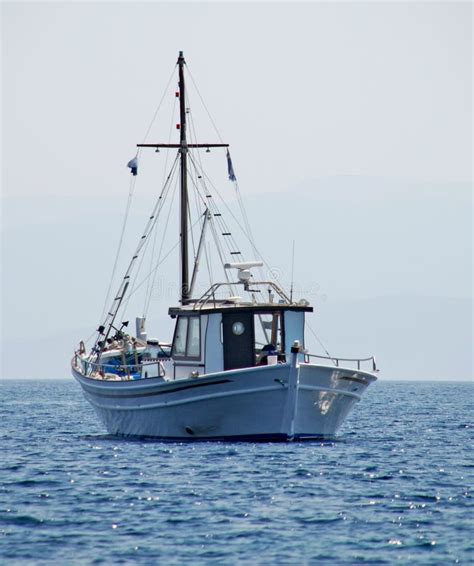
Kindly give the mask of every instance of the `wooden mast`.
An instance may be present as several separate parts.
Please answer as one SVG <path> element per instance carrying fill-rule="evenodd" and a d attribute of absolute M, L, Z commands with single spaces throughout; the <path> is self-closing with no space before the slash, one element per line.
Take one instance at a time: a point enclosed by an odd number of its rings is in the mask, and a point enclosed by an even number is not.
<path fill-rule="evenodd" d="M 184 56 L 181 50 L 177 62 L 179 73 L 180 122 L 179 124 L 180 134 L 180 144 L 166 143 L 145 143 L 137 144 L 137 147 L 157 148 L 177 148 L 180 153 L 180 229 L 181 288 L 180 299 L 182 305 L 188 304 L 190 297 L 189 274 L 188 239 L 188 198 L 187 175 L 187 160 L 189 148 L 229 147 L 229 144 L 219 143 L 187 143 L 186 120 L 186 102 L 184 72 L 185 61 Z"/>
<path fill-rule="evenodd" d="M 188 202 L 187 179 L 187 155 L 188 149 L 186 135 L 186 118 L 185 95 L 184 69 L 185 59 L 181 50 L 178 57 L 179 77 L 180 117 L 180 152 L 181 168 L 180 191 L 180 239 L 181 261 L 181 304 L 184 305 L 188 303 L 189 297 L 189 279 L 188 256 Z"/>

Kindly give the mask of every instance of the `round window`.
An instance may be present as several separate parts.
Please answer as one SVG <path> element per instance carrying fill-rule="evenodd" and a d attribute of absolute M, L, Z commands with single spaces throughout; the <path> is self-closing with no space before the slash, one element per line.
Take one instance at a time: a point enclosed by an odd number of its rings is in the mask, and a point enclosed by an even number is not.
<path fill-rule="evenodd" d="M 245 330 L 245 327 L 243 323 L 241 322 L 235 322 L 232 326 L 232 332 L 236 335 L 238 336 L 243 334 Z"/>

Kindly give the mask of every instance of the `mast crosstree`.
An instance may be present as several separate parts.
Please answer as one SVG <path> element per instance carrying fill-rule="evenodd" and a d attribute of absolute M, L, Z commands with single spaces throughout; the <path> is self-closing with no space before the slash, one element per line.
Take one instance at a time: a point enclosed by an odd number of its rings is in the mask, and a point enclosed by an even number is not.
<path fill-rule="evenodd" d="M 158 143 L 147 143 L 137 144 L 137 147 L 146 148 L 175 148 L 179 150 L 180 156 L 180 226 L 181 296 L 181 305 L 189 304 L 190 296 L 189 273 L 188 240 L 188 201 L 187 172 L 188 168 L 187 159 L 189 148 L 229 147 L 229 144 L 217 143 L 187 143 L 186 120 L 186 97 L 184 73 L 184 67 L 186 63 L 184 58 L 183 51 L 180 51 L 177 63 L 179 76 L 180 121 L 179 125 L 180 133 L 180 144 Z"/>

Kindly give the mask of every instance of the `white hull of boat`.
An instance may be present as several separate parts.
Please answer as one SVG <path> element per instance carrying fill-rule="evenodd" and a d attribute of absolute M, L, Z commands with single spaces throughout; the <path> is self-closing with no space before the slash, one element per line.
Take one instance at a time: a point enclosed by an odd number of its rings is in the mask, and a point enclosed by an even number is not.
<path fill-rule="evenodd" d="M 73 376 L 80 384 L 86 399 L 90 402 L 109 433 L 113 435 L 148 437 L 170 440 L 292 440 L 318 438 L 330 438 L 335 435 L 353 406 L 361 397 L 368 385 L 376 379 L 375 375 L 363 371 L 302 363 L 298 365 L 284 364 L 228 371 L 173 381 L 165 381 L 159 377 L 130 381 L 105 381 L 87 378 L 72 367 Z"/>

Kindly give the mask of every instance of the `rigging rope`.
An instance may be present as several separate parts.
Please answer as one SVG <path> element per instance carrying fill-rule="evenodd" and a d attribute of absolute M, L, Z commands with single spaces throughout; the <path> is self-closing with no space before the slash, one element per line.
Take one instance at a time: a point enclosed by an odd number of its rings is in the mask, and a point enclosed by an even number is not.
<path fill-rule="evenodd" d="M 336 363 L 322 342 L 319 338 L 316 333 L 312 328 L 309 323 L 306 319 L 306 316 L 305 319 L 305 324 L 313 335 L 328 357 L 332 360 L 335 365 L 337 365 Z"/>
<path fill-rule="evenodd" d="M 130 181 L 129 192 L 121 229 L 119 241 L 115 257 L 109 284 L 105 298 L 100 320 L 103 320 L 107 311 L 107 307 L 109 300 L 117 268 L 127 223 L 136 182 L 136 176 L 134 175 Z M 177 64 L 175 64 L 171 73 L 164 91 L 143 138 L 143 143 L 145 143 L 152 128 L 167 93 L 170 83 L 175 75 Z M 141 150 L 137 150 L 136 156 L 137 160 Z M 88 340 L 94 335 L 94 332 Z M 98 339 L 97 337 L 96 344 Z"/>
<path fill-rule="evenodd" d="M 177 170 L 177 165 L 179 158 L 179 153 L 176 157 L 169 174 L 167 180 L 157 201 L 157 211 L 152 213 L 150 218 L 153 222 L 148 233 L 150 235 L 155 226 L 159 216 L 164 207 L 166 201 L 169 193 L 171 185 L 174 179 L 176 182 L 175 174 Z M 146 251 L 150 240 L 147 236 L 145 245 L 143 247 L 144 251 L 140 259 L 139 265 L 134 278 L 131 288 L 133 291 L 146 254 Z M 130 292 L 122 310 L 125 312 L 129 303 L 131 294 Z"/>
<path fill-rule="evenodd" d="M 167 93 L 170 84 L 172 80 L 175 75 L 177 64 L 175 64 L 173 68 L 172 72 L 165 88 L 161 99 L 155 111 L 151 121 L 143 139 L 142 143 L 145 143 L 152 128 L 159 111 Z"/>
<path fill-rule="evenodd" d="M 152 289 L 155 283 L 155 277 L 153 280 L 149 280 L 147 284 L 147 288 L 145 294 L 144 312 L 143 317 L 145 318 L 145 314 L 148 310 L 148 308 L 152 292 Z M 152 252 L 151 252 L 149 268 L 150 270 L 152 268 L 155 260 L 155 253 L 158 231 L 159 230 L 155 230 L 153 241 Z M 168 143 L 170 143 L 172 134 L 172 126 L 173 126 L 176 109 L 176 105 L 177 97 L 174 97 L 173 111 L 171 115 L 171 119 L 170 124 L 168 135 Z M 165 162 L 163 170 L 163 176 L 162 185 L 164 185 L 166 177 L 166 173 L 168 169 L 168 161 L 170 153 L 170 149 L 167 149 L 166 152 Z M 172 198 L 174 201 L 174 191 Z"/>
<path fill-rule="evenodd" d="M 165 185 L 155 205 L 149 218 L 142 236 L 140 240 L 120 286 L 116 296 L 106 317 L 103 324 L 98 330 L 97 337 L 93 349 L 98 354 L 97 361 L 100 357 L 100 350 L 97 350 L 102 335 L 104 335 L 104 341 L 108 338 L 116 317 L 121 307 L 124 296 L 130 283 L 130 279 L 136 260 L 139 256 L 142 249 L 149 239 L 148 238 L 156 223 L 158 215 L 161 210 L 162 197 L 169 184 L 170 179 L 176 168 L 178 161 L 178 154 L 174 163 Z M 107 331 L 103 334 L 103 330 Z"/>
<path fill-rule="evenodd" d="M 132 176 L 130 180 L 128 197 L 125 211 L 123 219 L 121 231 L 118 245 L 116 253 L 112 271 L 109 284 L 100 319 L 101 320 L 104 318 L 109 300 L 112 287 L 115 275 L 122 246 L 125 231 L 129 213 L 131 205 L 132 198 L 134 191 L 136 183 L 136 177 Z"/>
<path fill-rule="evenodd" d="M 145 230 L 127 270 L 116 297 L 104 322 L 105 326 L 110 319 L 109 332 L 120 309 L 126 310 L 131 297 L 146 280 L 147 284 L 143 314 L 145 316 L 148 310 L 155 281 L 157 269 L 179 243 L 161 260 L 165 234 L 167 229 L 176 191 L 172 190 L 173 195 L 168 213 L 157 263 L 153 268 L 158 230 L 155 231 L 150 260 L 150 273 L 137 286 L 137 279 L 149 245 L 151 235 L 169 193 L 179 156 L 178 154 L 147 224 Z M 224 262 L 224 246 L 232 257 L 239 254 L 243 260 L 243 255 L 220 213 L 206 185 L 206 179 L 215 191 L 246 238 L 250 243 L 253 250 L 265 264 L 269 268 L 256 246 L 238 183 L 234 182 L 239 207 L 245 227 L 244 229 L 219 192 L 203 169 L 200 153 L 197 152 L 199 167 L 193 157 L 191 150 L 189 155 L 197 183 L 191 176 L 191 170 L 188 174 L 197 195 L 203 201 L 205 209 L 211 212 L 211 230 L 222 266 Z M 131 181 L 118 247 L 113 266 L 112 274 L 102 312 L 101 319 L 105 316 L 122 246 L 136 180 L 134 176 Z M 174 67 L 155 112 L 143 138 L 143 144 L 147 140 L 168 91 L 169 86 L 175 74 L 177 63 Z M 222 143 L 222 137 L 206 105 L 189 67 L 185 67 L 210 121 L 218 137 Z M 142 251 L 144 250 L 127 299 L 123 307 L 121 303 L 130 282 L 130 277 L 134 263 Z M 202 217 L 199 213 L 198 201 L 196 199 L 196 209 L 198 213 L 198 219 L 190 228 L 193 252 L 196 256 L 193 228 Z M 212 285 L 212 270 L 207 246 L 204 246 L 207 265 Z M 176 99 L 175 97 L 168 141 L 171 139 L 172 124 L 176 108 Z M 191 135 L 195 137 L 194 120 L 190 114 Z M 221 246 L 221 241 L 217 233 L 217 227 L 223 233 L 225 245 Z M 225 280 L 230 284 L 228 273 L 224 268 Z M 164 174 L 165 176 L 169 153 L 167 150 Z M 199 180 L 204 192 L 204 198 L 199 188 Z M 187 214 L 191 215 L 189 200 Z M 96 341 L 96 347 L 100 337 L 100 332 Z M 231 285 L 230 289 L 235 295 L 235 291 Z M 154 273 L 153 280 L 148 278 Z M 274 278 L 270 269 L 270 276 Z"/>
<path fill-rule="evenodd" d="M 190 157 L 193 161 L 193 164 L 198 180 L 201 176 L 201 182 L 205 191 L 206 199 L 209 192 L 202 174 L 200 177 L 197 165 L 194 161 L 194 155 L 196 155 L 200 170 L 203 172 L 204 168 L 202 163 L 201 154 L 198 150 L 196 153 L 192 152 Z M 195 129 L 193 115 L 189 111 L 189 122 L 191 126 L 191 138 L 193 135 L 197 144 L 197 139 Z M 217 224 L 220 224 L 220 228 L 222 232 L 229 232 L 228 228 L 225 224 L 224 220 L 221 216 L 217 216 Z M 239 249 L 233 236 L 230 237 L 236 251 Z M 206 207 L 209 208 L 215 203 L 212 200 L 208 202 L 206 200 Z M 230 253 L 232 250 L 227 239 L 225 240 Z M 215 129 L 221 141 L 223 141 L 216 127 Z M 243 254 L 239 253 L 243 261 Z M 201 100 L 204 106 L 204 102 L 201 96 Z M 217 212 L 219 212 L 216 205 L 215 207 Z M 209 117 L 212 123 L 212 119 L 208 113 Z"/>
<path fill-rule="evenodd" d="M 210 285 L 212 285 L 213 278 L 212 265 L 211 251 L 210 246 L 210 241 L 208 245 L 209 246 L 205 246 L 205 254 L 207 262 L 208 269 L 210 280 Z"/>
<path fill-rule="evenodd" d="M 217 234 L 214 222 L 214 218 L 221 218 L 213 213 L 217 210 L 215 204 L 212 198 L 208 198 L 204 201 L 204 197 L 200 194 L 199 187 L 194 181 L 195 180 L 191 178 L 193 186 L 201 198 L 206 204 L 212 215 L 210 223 L 212 233 L 216 247 L 222 266 L 226 263 L 224 259 L 224 251 L 221 245 L 220 239 Z M 196 177 L 201 180 L 204 188 L 204 195 L 206 198 L 209 193 L 202 175 L 198 175 L 197 167 L 192 155 L 190 153 L 190 162 L 196 173 Z M 230 286 L 231 293 L 235 295 L 235 288 L 230 284 L 231 282 L 229 278 L 228 271 L 223 268 L 223 270 L 226 281 Z"/>
<path fill-rule="evenodd" d="M 205 177 L 224 205 L 227 210 L 234 220 L 239 228 L 250 243 L 261 261 L 262 261 L 267 268 L 269 272 L 270 277 L 274 279 L 271 268 L 262 255 L 251 238 L 246 232 L 234 214 L 231 209 L 227 204 L 221 194 L 205 172 L 206 171 L 202 170 L 203 178 Z M 285 289 L 281 283 L 278 283 L 283 290 L 287 294 Z"/>
<path fill-rule="evenodd" d="M 197 171 L 192 162 L 190 163 L 194 169 L 196 178 L 194 179 L 190 174 L 191 184 L 193 189 L 194 200 L 197 216 L 202 218 L 202 223 L 200 228 L 202 233 L 206 219 L 206 214 L 210 215 L 208 221 L 210 225 L 212 221 L 212 203 L 206 201 L 206 199 L 201 195 L 198 184 L 200 176 L 199 176 Z M 204 253 L 209 279 L 209 287 L 211 287 L 213 283 L 212 271 L 208 255 L 207 246 L 204 241 Z M 200 200 L 202 204 L 204 212 L 200 209 L 199 204 Z M 192 118 L 190 122 L 192 130 L 194 128 Z M 197 260 L 197 255 L 195 258 L 195 263 Z M 206 194 L 205 189 L 203 194 Z"/>
<path fill-rule="evenodd" d="M 232 235 L 229 228 L 226 224 L 225 221 L 221 215 L 215 215 L 215 221 L 222 234 L 223 233 L 228 234 L 228 237 L 224 238 L 225 245 L 226 245 L 230 254 L 233 250 L 229 242 L 229 239 L 234 246 L 235 251 L 237 247 L 235 240 Z M 205 195 L 207 200 L 208 206 L 211 210 L 219 214 L 219 210 L 216 205 L 205 184 L 203 181 L 203 186 L 205 191 Z M 191 163 L 195 169 L 197 177 L 198 176 L 198 172 L 194 161 L 192 156 L 190 156 Z"/>
<path fill-rule="evenodd" d="M 244 203 L 240 188 L 237 180 L 235 180 L 234 185 L 236 192 L 240 210 L 244 221 L 245 227 L 247 231 L 247 236 L 250 243 L 252 247 L 253 252 L 258 256 L 258 252 L 255 246 L 255 241 Z M 262 280 L 264 279 L 263 269 L 259 266 L 258 271 Z"/>
<path fill-rule="evenodd" d="M 167 231 L 168 226 L 171 215 L 173 205 L 175 197 L 177 192 L 174 187 L 172 194 L 170 205 L 163 232 L 163 236 L 157 260 L 159 266 L 164 243 L 164 237 Z M 146 299 L 143 316 L 145 319 L 148 312 L 153 290 L 155 286 L 156 280 L 157 270 L 155 270 L 151 285 L 149 287 L 150 291 Z M 147 284 L 147 292 L 148 290 L 148 282 Z M 150 264 L 150 270 L 152 267 Z M 150 279 L 147 280 L 150 282 Z"/>
<path fill-rule="evenodd" d="M 194 86 L 203 106 L 218 137 L 222 144 L 223 143 L 224 143 L 221 135 L 208 109 L 193 77 L 188 66 L 186 66 L 187 73 L 188 73 Z"/>
<path fill-rule="evenodd" d="M 139 289 L 146 281 L 158 268 L 180 244 L 181 239 L 179 239 L 172 248 L 170 248 L 161 261 L 143 278 L 141 282 L 137 284 L 134 288 L 129 294 L 129 298 L 139 290 Z M 188 232 L 201 220 L 198 218 L 191 227 L 188 228 Z"/>
<path fill-rule="evenodd" d="M 190 232 L 191 239 L 191 243 L 193 255 L 194 259 L 196 256 L 196 250 L 193 231 Z M 191 213 L 189 201 L 189 197 L 188 199 L 187 206 L 187 214 L 189 222 L 190 226 L 192 222 Z M 189 171 L 188 173 L 188 177 L 190 177 Z"/>
<path fill-rule="evenodd" d="M 234 181 L 235 185 L 238 203 L 247 232 L 241 227 L 234 215 L 232 215 L 235 220 L 246 237 L 250 242 L 253 252 L 259 256 L 263 261 L 268 266 L 262 256 L 258 251 L 255 244 L 251 228 L 237 181 Z M 219 139 L 223 143 L 222 137 L 202 96 L 195 80 L 188 66 L 187 71 L 211 123 Z M 236 253 L 234 252 L 239 251 L 233 236 L 231 236 L 232 243 L 235 247 L 233 254 L 228 240 L 225 241 L 232 257 Z M 226 207 L 228 208 L 225 202 L 220 194 L 214 186 L 207 175 L 206 175 L 211 185 L 216 191 Z M 202 163 L 199 152 L 197 153 L 201 171 L 203 171 Z M 259 266 L 258 270 L 262 279 L 264 279 L 263 274 L 263 270 Z M 191 116 L 191 127 L 194 134 L 194 123 Z M 223 222 L 221 222 L 221 232 L 228 232 L 227 228 L 222 229 Z M 271 278 L 274 278 L 271 268 L 269 272 Z M 241 260 L 245 260 L 243 254 L 240 252 Z M 207 194 L 207 187 L 205 187 L 205 181 L 202 182 Z M 227 282 L 228 280 L 226 269 L 225 271 Z M 208 261 L 207 252 L 206 254 L 206 262 Z M 220 218 L 220 216 L 216 216 L 215 218 Z"/>
<path fill-rule="evenodd" d="M 225 262 L 224 257 L 224 251 L 221 245 L 221 242 L 216 230 L 216 227 L 214 222 L 215 216 L 213 213 L 215 210 L 213 201 L 209 199 L 205 199 L 205 195 L 209 194 L 202 180 L 202 176 L 197 174 L 196 165 L 191 155 L 190 156 L 190 162 L 196 171 L 196 175 L 198 178 L 201 177 L 201 182 L 204 186 L 204 197 L 200 192 L 198 184 L 192 178 L 191 180 L 196 192 L 203 201 L 207 206 L 211 214 L 211 221 L 209 222 L 211 231 L 213 237 L 217 252 L 219 256 L 222 266 L 223 266 Z M 224 268 L 224 275 L 226 280 L 230 285 L 230 280 L 227 272 Z M 230 288 L 232 293 L 235 294 L 235 289 L 231 286 Z"/>
<path fill-rule="evenodd" d="M 203 205 L 205 210 L 209 211 L 209 214 L 212 214 L 210 208 L 211 203 L 206 202 L 201 196 L 198 187 L 197 188 L 199 177 L 198 173 L 194 167 L 196 175 L 196 182 L 192 178 L 193 191 L 197 215 L 199 216 L 201 212 L 199 208 L 199 197 L 203 201 Z M 193 114 L 189 111 L 190 137 L 192 142 L 198 143 L 195 127 Z M 209 277 L 209 287 L 213 285 L 212 271 L 206 245 L 204 245 L 205 259 L 206 264 Z M 196 153 L 202 170 L 201 154 L 198 150 Z M 188 92 L 188 99 L 190 103 L 190 107 L 192 107 L 190 98 Z M 205 220 L 203 215 L 203 223 L 201 229 L 202 231 Z"/>

